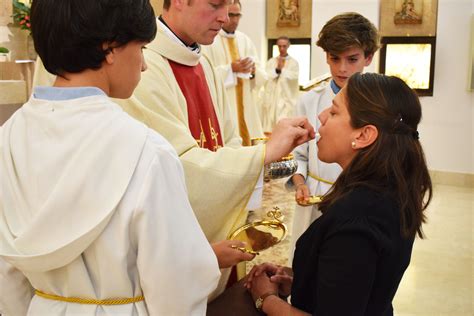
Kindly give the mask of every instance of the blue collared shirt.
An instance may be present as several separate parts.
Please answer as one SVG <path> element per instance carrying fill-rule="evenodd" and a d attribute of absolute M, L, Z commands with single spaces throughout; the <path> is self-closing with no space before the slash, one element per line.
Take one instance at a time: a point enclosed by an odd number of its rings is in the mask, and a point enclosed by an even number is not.
<path fill-rule="evenodd" d="M 93 96 L 106 95 L 102 90 L 96 87 L 53 87 L 39 86 L 34 89 L 33 96 L 38 99 L 53 101 L 62 101 L 75 99 L 85 97 Z"/>
<path fill-rule="evenodd" d="M 332 90 L 334 94 L 338 94 L 341 89 L 342 88 L 338 87 L 334 80 L 331 80 L 330 85 Z"/>

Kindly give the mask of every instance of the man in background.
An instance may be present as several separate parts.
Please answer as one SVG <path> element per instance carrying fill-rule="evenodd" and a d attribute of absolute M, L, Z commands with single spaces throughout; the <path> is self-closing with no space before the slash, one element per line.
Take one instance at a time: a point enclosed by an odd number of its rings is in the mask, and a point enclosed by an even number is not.
<path fill-rule="evenodd" d="M 229 104 L 233 119 L 241 137 L 243 146 L 249 146 L 251 143 L 251 138 L 258 138 L 264 136 L 258 111 L 255 100 L 256 93 L 263 85 L 266 79 L 264 69 L 260 65 L 255 46 L 247 35 L 237 30 L 242 15 L 241 10 L 241 2 L 235 1 L 228 8 L 228 14 L 229 18 L 224 24 L 218 35 L 212 45 L 203 47 L 203 52 L 211 61 L 217 72 L 224 81 L 229 101 Z"/>
<path fill-rule="evenodd" d="M 279 50 L 279 55 L 268 60 L 266 66 L 266 71 L 268 79 L 265 86 L 261 110 L 263 129 L 265 133 L 270 133 L 273 127 L 281 118 L 294 116 L 295 106 L 298 98 L 299 90 L 298 80 L 299 74 L 299 63 L 287 53 L 291 43 L 289 37 L 283 36 L 278 38 L 276 43 Z"/>

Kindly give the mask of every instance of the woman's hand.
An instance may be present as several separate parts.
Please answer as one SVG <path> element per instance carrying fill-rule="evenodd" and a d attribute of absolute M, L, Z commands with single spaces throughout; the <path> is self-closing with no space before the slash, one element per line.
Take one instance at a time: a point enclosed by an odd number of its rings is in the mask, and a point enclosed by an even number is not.
<path fill-rule="evenodd" d="M 227 268 L 235 265 L 240 262 L 245 261 L 249 261 L 253 259 L 255 255 L 244 252 L 238 249 L 246 246 L 243 242 L 234 240 L 225 240 L 211 244 L 217 258 L 218 262 L 219 268 Z"/>
<path fill-rule="evenodd" d="M 253 282 L 258 278 L 263 275 L 267 277 L 271 283 L 275 284 L 278 288 L 278 292 L 280 296 L 288 297 L 291 293 L 291 289 L 293 278 L 291 268 L 281 266 L 268 263 L 263 264 L 254 266 L 249 273 L 246 280 L 245 285 L 248 290 L 254 288 Z"/>
<path fill-rule="evenodd" d="M 277 283 L 275 283 L 271 282 L 269 277 L 267 274 L 263 273 L 256 276 L 254 276 L 252 281 L 251 286 L 249 289 L 254 301 L 255 301 L 260 297 L 267 293 L 273 293 L 277 296 L 279 296 L 279 287 Z"/>

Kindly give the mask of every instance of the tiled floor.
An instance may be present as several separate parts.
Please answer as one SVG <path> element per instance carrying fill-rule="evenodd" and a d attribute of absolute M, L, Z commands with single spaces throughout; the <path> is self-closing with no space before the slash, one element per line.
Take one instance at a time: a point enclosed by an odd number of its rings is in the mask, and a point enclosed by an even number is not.
<path fill-rule="evenodd" d="M 416 239 L 411 263 L 404 276 L 394 300 L 395 313 L 399 316 L 474 316 L 474 188 L 469 188 L 444 185 L 435 185 L 434 192 L 434 197 L 427 211 L 428 222 L 424 227 L 426 239 Z M 283 186 L 284 180 L 275 180 L 265 184 L 263 208 L 255 211 L 248 219 L 252 221 L 261 217 L 274 206 L 278 206 L 282 210 L 285 217 L 284 221 L 288 226 L 291 233 L 291 224 L 294 207 L 294 194 L 285 190 Z M 253 262 L 258 263 L 268 261 L 280 264 L 287 264 L 289 241 L 290 235 L 282 243 L 260 254 Z"/>

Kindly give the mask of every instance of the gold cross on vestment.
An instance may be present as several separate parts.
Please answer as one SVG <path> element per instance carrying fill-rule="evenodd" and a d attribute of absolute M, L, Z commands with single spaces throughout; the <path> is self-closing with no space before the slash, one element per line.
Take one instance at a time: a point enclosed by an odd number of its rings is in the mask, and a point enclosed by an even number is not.
<path fill-rule="evenodd" d="M 214 141 L 215 145 L 213 147 L 214 151 L 218 151 L 216 150 L 220 148 L 219 142 L 218 144 L 218 139 L 219 133 L 216 132 L 212 125 L 210 118 L 208 118 L 209 126 L 211 134 L 211 139 Z"/>
<path fill-rule="evenodd" d="M 201 129 L 200 135 L 200 139 L 198 140 L 197 138 L 196 141 L 197 143 L 200 148 L 204 148 L 204 144 L 206 143 L 206 139 L 203 129 L 202 125 L 201 120 L 199 120 L 200 126 L 200 131 Z"/>

